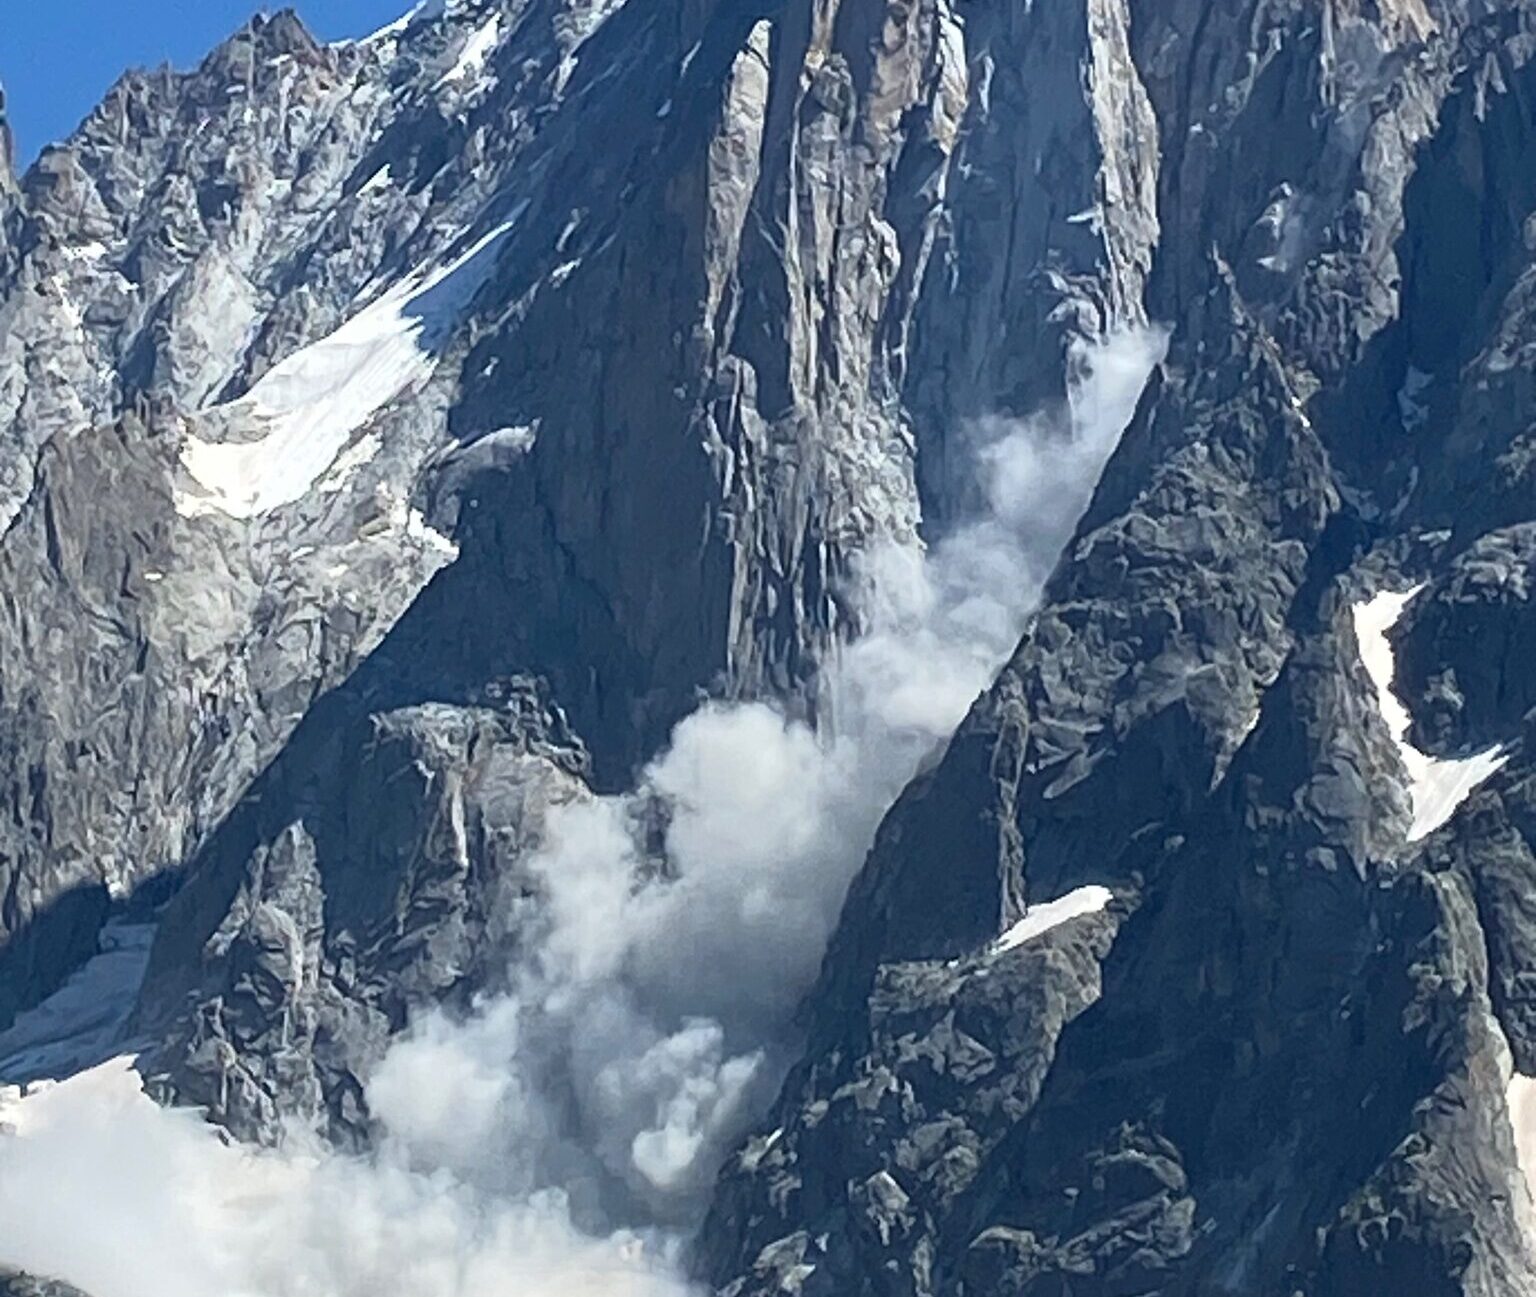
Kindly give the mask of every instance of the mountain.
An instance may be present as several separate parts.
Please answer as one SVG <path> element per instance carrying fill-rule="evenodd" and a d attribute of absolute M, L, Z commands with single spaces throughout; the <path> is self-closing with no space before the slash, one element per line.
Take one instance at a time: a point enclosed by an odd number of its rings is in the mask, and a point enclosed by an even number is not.
<path fill-rule="evenodd" d="M 0 103 L 0 1291 L 116 1297 L 607 1293 L 611 1297 L 1501 1297 L 1536 1293 L 1536 442 L 1536 4 L 1511 0 L 431 0 L 368 39 L 323 45 L 289 12 L 255 18 L 194 70 L 128 73 L 78 130 L 15 179 Z"/>

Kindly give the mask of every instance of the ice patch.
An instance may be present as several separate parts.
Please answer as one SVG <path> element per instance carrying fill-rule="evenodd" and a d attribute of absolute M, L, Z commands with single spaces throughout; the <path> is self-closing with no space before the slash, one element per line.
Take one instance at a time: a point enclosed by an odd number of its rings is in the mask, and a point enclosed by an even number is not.
<path fill-rule="evenodd" d="M 125 924 L 113 921 L 102 930 L 99 953 L 62 985 L 54 994 L 34 1008 L 18 1015 L 11 1026 L 0 1034 L 0 1084 L 25 1084 L 42 1078 L 61 1079 L 98 1064 L 118 1047 L 147 965 L 155 929 L 152 925 Z"/>
<path fill-rule="evenodd" d="M 1074 890 L 1055 900 L 1028 907 L 1025 915 L 998 938 L 991 953 L 1001 954 L 1015 949 L 1072 919 L 1103 911 L 1113 898 L 1112 892 L 1102 885 L 1088 885 Z"/>
<path fill-rule="evenodd" d="M 1411 714 L 1391 689 L 1396 667 L 1387 634 L 1401 617 L 1409 601 L 1424 587 L 1420 586 L 1405 592 L 1383 592 L 1353 607 L 1354 622 L 1362 661 L 1375 686 L 1380 712 L 1409 776 L 1413 817 L 1407 841 L 1418 841 L 1443 825 L 1472 791 L 1505 764 L 1509 755 L 1497 746 L 1464 758 L 1444 759 L 1427 755 L 1408 744 L 1406 736 L 1411 725 Z"/>
<path fill-rule="evenodd" d="M 446 267 L 413 273 L 325 338 L 288 357 L 257 382 L 246 396 L 224 408 L 262 429 L 260 438 L 245 442 L 207 442 L 191 435 L 181 450 L 182 463 L 202 493 L 177 492 L 176 510 L 187 517 L 216 511 L 246 520 L 302 498 L 311 490 L 361 429 L 385 406 L 432 374 L 436 361 L 433 348 L 445 338 L 495 265 L 491 252 L 512 226 L 508 223 L 498 227 Z"/>

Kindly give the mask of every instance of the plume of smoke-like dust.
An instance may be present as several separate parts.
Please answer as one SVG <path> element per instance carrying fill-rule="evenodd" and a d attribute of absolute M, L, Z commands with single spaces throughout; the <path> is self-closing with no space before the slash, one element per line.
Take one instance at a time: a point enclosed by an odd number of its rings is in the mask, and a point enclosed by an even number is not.
<path fill-rule="evenodd" d="M 384 1290 L 402 1297 L 682 1297 L 692 1291 L 676 1260 L 724 1158 L 771 1100 L 790 1058 L 789 1021 L 813 978 L 845 893 L 883 815 L 922 760 L 943 742 L 1015 647 L 1028 616 L 1163 350 L 1159 332 L 1136 329 L 1083 348 L 1066 412 L 1025 420 L 986 420 L 970 430 L 985 510 L 931 548 L 890 545 L 863 555 L 856 578 L 865 631 L 824 666 L 821 687 L 836 723 L 817 732 L 766 703 L 708 703 L 683 721 L 630 796 L 578 795 L 550 809 L 534 871 L 544 892 L 529 947 L 502 991 L 461 1016 L 430 1012 L 395 1041 L 366 1088 L 380 1138 L 369 1157 L 341 1156 L 297 1131 L 279 1153 L 225 1144 L 192 1115 L 156 1108 L 125 1064 L 112 1065 L 12 1105 L 19 1133 L 0 1141 L 0 1261 L 68 1279 L 96 1297 L 358 1297 Z M 648 857 L 640 821 L 663 806 L 662 869 Z"/>

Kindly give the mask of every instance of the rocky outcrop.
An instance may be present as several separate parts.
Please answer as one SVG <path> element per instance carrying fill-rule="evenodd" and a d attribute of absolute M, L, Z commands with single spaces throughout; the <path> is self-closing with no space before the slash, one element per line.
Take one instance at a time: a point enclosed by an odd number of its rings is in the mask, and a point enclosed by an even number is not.
<path fill-rule="evenodd" d="M 1531 607 L 1531 584 L 1536 572 L 1536 528 L 1525 524 L 1486 533 L 1461 552 L 1415 601 L 1394 642 L 1400 693 L 1413 699 L 1420 727 L 1413 732 L 1418 746 L 1426 751 L 1463 752 L 1509 742 L 1521 736 L 1523 719 L 1536 703 L 1526 666 L 1536 651 L 1536 616 Z"/>
<path fill-rule="evenodd" d="M 78 1290 L 58 1282 L 10 1272 L 0 1272 L 0 1293 L 7 1297 L 82 1297 Z"/>
<path fill-rule="evenodd" d="M 1353 646 L 1337 630 L 1346 573 L 1426 560 L 1403 546 L 1442 489 L 1385 430 L 1418 417 L 1415 345 L 1427 276 L 1383 273 L 1383 258 L 1432 256 L 1434 136 L 1478 92 L 1480 121 L 1515 103 L 1527 50 L 1514 13 L 1475 19 L 1455 8 L 1314 16 L 1277 6 L 1199 17 L 1168 4 L 1135 15 L 1130 48 L 1162 140 L 1157 250 L 1146 298 L 1155 318 L 1177 320 L 1169 354 L 1018 652 L 931 771 L 908 790 L 882 828 L 808 1005 L 812 1044 L 770 1118 L 772 1150 L 755 1141 L 727 1169 L 699 1246 L 700 1269 L 723 1293 L 1276 1292 L 1525 1291 L 1528 1207 L 1504 1108 L 1504 1036 L 1487 1025 L 1493 1004 L 1522 1041 L 1521 841 L 1490 826 L 1454 871 L 1406 851 L 1396 761 L 1371 710 Z M 917 1045 L 947 1011 L 946 997 L 903 969 L 952 978 L 1032 906 L 1107 884 L 1128 912 L 1101 967 L 1060 962 L 1036 976 L 1074 1011 L 1035 1014 L 1028 1065 L 1013 1064 L 1017 1109 L 967 1114 L 932 1078 L 954 1074 Z M 1519 593 L 1468 595 L 1469 575 L 1510 546 L 1462 520 L 1462 540 L 1431 560 L 1445 575 L 1399 631 L 1401 693 L 1438 752 L 1513 740 L 1525 707 L 1479 703 L 1489 730 L 1442 739 L 1429 720 L 1457 661 L 1470 677 L 1509 677 L 1472 625 L 1519 626 Z M 910 1072 L 891 1068 L 891 1020 L 920 1023 L 905 1043 Z M 1342 1095 L 1350 1130 L 1330 1130 L 1312 1094 Z M 1068 925 L 1036 939 L 1040 960 L 1081 940 Z M 1346 329 L 1329 325 L 1324 299 L 1348 302 Z"/>
<path fill-rule="evenodd" d="M 8 196 L 15 189 L 15 168 L 14 137 L 6 114 L 4 89 L 0 86 L 0 195 Z"/>
<path fill-rule="evenodd" d="M 517 162 L 550 178 L 515 215 L 472 318 L 438 370 L 449 440 L 419 470 L 421 507 L 458 551 L 335 697 L 352 734 L 426 700 L 480 709 L 515 676 L 540 675 L 590 754 L 593 786 L 621 789 L 704 688 L 724 697 L 772 696 L 814 714 L 814 666 L 828 640 L 857 628 L 846 590 L 851 555 L 883 538 L 912 538 L 922 518 L 964 508 L 970 484 L 953 468 L 919 482 L 919 465 L 943 461 L 944 427 L 983 410 L 1025 412 L 1066 387 L 1065 352 L 1133 311 L 1154 231 L 1146 214 L 1086 227 L 1072 218 L 1107 188 L 1150 203 L 1150 180 L 1124 152 L 1146 104 L 1119 76 L 1114 33 L 1103 34 L 1099 92 L 1063 101 L 1040 143 L 1068 138 L 1105 156 L 1100 174 L 1039 176 L 1006 137 L 1024 105 L 992 104 L 1003 123 L 975 136 L 1007 154 L 1020 210 L 1051 209 L 1006 272 L 1011 289 L 988 308 L 1009 318 L 956 323 L 975 303 L 946 285 L 985 278 L 996 248 L 945 231 L 953 211 L 982 210 L 999 199 L 982 191 L 952 208 L 945 196 L 967 106 L 966 33 L 943 5 L 905 11 L 876 46 L 870 29 L 795 12 L 748 21 L 734 11 L 673 21 L 620 9 L 590 39 L 612 64 L 588 92 L 579 67 Z M 185 855 L 193 879 L 174 909 L 189 935 L 163 937 L 156 970 L 221 944 L 237 858 L 216 839 Z M 984 406 L 924 405 L 916 383 L 928 384 L 930 347 L 993 357 Z M 360 754 L 332 746 L 316 767 L 297 733 L 273 769 L 293 759 L 326 798 L 342 801 Z M 277 833 L 296 818 L 289 784 L 264 779 L 245 795 Z M 200 1060 L 182 1075 L 167 1053 L 157 1066 L 187 1094 L 236 1120 Z M 280 1106 L 315 1109 L 274 1074 L 243 1132 L 271 1131 Z M 580 163 L 592 138 L 623 139 L 641 173 Z M 166 1021 L 185 983 L 151 972 L 145 1020 Z M 997 31 L 998 55 L 1039 45 L 1029 32 Z M 636 102 L 657 102 L 655 127 L 625 129 Z M 530 91 L 499 82 L 485 93 L 506 110 Z M 510 42 L 537 40 L 538 22 L 528 15 Z M 208 1052 L 196 1034 L 181 1038 L 188 1059 Z M 342 939 L 328 904 L 326 941 Z M 993 334 L 983 352 L 963 340 Z"/>
<path fill-rule="evenodd" d="M 335 1139 L 356 1145 L 367 1137 L 361 1081 L 413 1009 L 494 990 L 515 952 L 518 933 L 505 927 L 518 893 L 536 890 L 522 862 L 539 845 L 545 808 L 578 794 L 587 756 L 530 682 L 517 682 L 496 710 L 427 705 L 347 720 L 336 702 L 321 707 L 214 837 L 201 862 L 198 883 L 168 912 L 141 996 L 138 1029 L 160 1042 L 139 1067 L 169 1098 L 194 1103 L 242 1137 L 262 1140 L 292 1115 L 327 1127 Z"/>

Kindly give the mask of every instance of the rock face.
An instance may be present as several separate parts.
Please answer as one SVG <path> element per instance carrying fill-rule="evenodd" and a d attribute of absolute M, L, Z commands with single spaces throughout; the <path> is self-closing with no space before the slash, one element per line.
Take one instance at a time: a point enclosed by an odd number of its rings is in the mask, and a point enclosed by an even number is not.
<path fill-rule="evenodd" d="M 961 537 L 987 496 L 974 471 L 978 440 L 1080 394 L 1089 347 L 1156 325 L 1168 346 L 1011 656 L 884 817 L 803 1006 L 784 1087 L 726 1162 L 688 1252 L 694 1276 L 721 1297 L 1499 1296 L 1536 1293 L 1535 1144 L 1507 1097 L 1536 1071 L 1536 489 L 1535 6 L 1526 0 L 753 0 L 468 0 L 425 6 L 368 40 L 324 46 L 290 13 L 256 19 L 192 72 L 129 73 L 82 127 L 15 180 L 0 113 L 0 1029 L 50 996 L 124 914 L 160 926 L 125 1037 L 153 1094 L 266 1144 L 297 1119 L 353 1152 L 375 1137 L 366 1081 L 415 1014 L 496 992 L 527 944 L 553 808 L 629 788 L 700 699 L 765 702 L 835 733 L 828 667 L 871 619 L 852 591 L 870 553 Z M 1355 614 L 1377 597 L 1418 590 L 1379 644 Z"/>
<path fill-rule="evenodd" d="M 536 844 L 540 813 L 587 774 L 587 758 L 558 715 L 547 712 L 533 683 L 517 682 L 495 710 L 428 704 L 344 720 L 333 706 L 320 705 L 205 849 L 198 886 L 166 916 L 146 979 L 144 1027 L 160 1041 L 139 1066 L 169 1097 L 206 1108 L 238 1135 L 256 1140 L 270 1135 L 284 1115 L 321 1121 L 336 1139 L 355 1144 L 366 1137 L 366 1114 L 357 1075 L 406 1021 L 409 1009 L 490 988 L 514 938 L 496 922 L 509 888 L 533 893 L 535 882 L 520 876 L 521 863 Z M 185 1006 L 168 1026 L 153 1015 L 172 1006 Z"/>
<path fill-rule="evenodd" d="M 79 1290 L 55 1281 L 40 1279 L 23 1274 L 0 1272 L 0 1292 L 7 1297 L 80 1297 Z"/>
<path fill-rule="evenodd" d="M 1511 811 L 1525 782 L 1522 531 L 1530 504 L 1513 505 L 1517 433 L 1495 430 L 1481 369 L 1514 378 L 1487 353 L 1505 340 L 1529 254 L 1519 236 L 1493 232 L 1469 291 L 1463 244 L 1441 222 L 1451 187 L 1483 206 L 1509 99 L 1528 81 L 1528 14 L 1437 8 L 1240 6 L 1228 16 L 1154 3 L 1130 15 L 1130 60 L 1157 118 L 1160 235 L 1144 299 L 1153 318 L 1175 321 L 1169 355 L 1018 652 L 930 772 L 903 795 L 853 890 L 809 1008 L 810 1046 L 770 1118 L 771 1146 L 751 1145 L 728 1166 L 698 1249 L 702 1274 L 728 1293 L 1530 1292 L 1529 1204 L 1504 1101 L 1508 1046 L 1525 1066 L 1523 931 L 1530 851 Z M 1416 745 L 1447 756 L 1507 744 L 1503 771 L 1427 844 L 1406 844 L 1398 759 L 1370 703 L 1344 608 L 1366 583 L 1431 581 L 1394 637 Z M 1105 918 L 1069 922 L 1034 939 L 1029 1007 L 1001 1029 L 975 1003 L 1006 973 L 990 940 L 1033 906 L 1095 884 L 1117 895 Z"/>
<path fill-rule="evenodd" d="M 15 189 L 14 140 L 6 112 L 4 88 L 0 85 L 0 195 L 9 195 Z"/>

